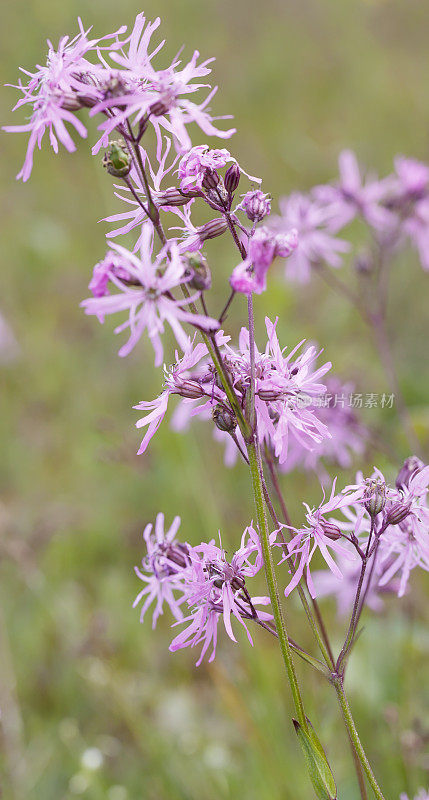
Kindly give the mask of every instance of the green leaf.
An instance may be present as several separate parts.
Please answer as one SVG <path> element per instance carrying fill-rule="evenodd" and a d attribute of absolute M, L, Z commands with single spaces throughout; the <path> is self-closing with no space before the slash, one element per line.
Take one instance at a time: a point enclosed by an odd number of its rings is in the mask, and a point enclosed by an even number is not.
<path fill-rule="evenodd" d="M 305 731 L 298 721 L 293 718 L 293 723 L 305 756 L 310 777 L 318 800 L 336 800 L 337 796 L 337 791 L 335 782 L 323 748 L 309 720 L 307 718 L 308 727 Z"/>
<path fill-rule="evenodd" d="M 329 680 L 330 678 L 330 672 L 323 663 L 306 652 L 296 645 L 289 638 L 289 643 L 292 650 L 305 661 L 309 664 L 314 668 L 320 672 Z"/>

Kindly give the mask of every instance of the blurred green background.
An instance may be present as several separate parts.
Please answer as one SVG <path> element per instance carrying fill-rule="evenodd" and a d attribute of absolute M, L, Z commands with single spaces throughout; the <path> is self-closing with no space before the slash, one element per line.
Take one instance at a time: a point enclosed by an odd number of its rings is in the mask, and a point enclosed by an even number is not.
<path fill-rule="evenodd" d="M 80 310 L 93 264 L 104 254 L 106 226 L 96 222 L 119 207 L 107 175 L 80 140 L 77 154 L 55 156 L 46 144 L 25 187 L 13 179 L 24 158 L 27 137 L 2 134 L 2 269 L 0 310 L 14 329 L 21 353 L 13 363 L 1 366 L 0 553 L 1 557 L 0 678 L 3 798 L 115 800 L 227 800 L 301 800 L 312 797 L 290 721 L 292 709 L 275 643 L 256 631 L 254 649 L 222 639 L 215 664 L 194 669 L 195 652 L 169 653 L 170 622 L 167 616 L 153 633 L 148 619 L 142 627 L 131 603 L 140 586 L 132 570 L 143 555 L 141 531 L 161 508 L 169 519 L 180 513 L 184 538 L 196 542 L 221 533 L 231 548 L 254 513 L 245 467 L 224 470 L 222 448 L 213 444 L 210 431 L 197 423 L 186 436 L 172 433 L 165 423 L 145 457 L 135 456 L 139 441 L 132 404 L 158 395 L 161 377 L 144 342 L 125 361 L 117 358 L 119 339 Z M 196 47 L 205 56 L 216 55 L 215 79 L 221 88 L 213 106 L 219 114 L 232 112 L 239 132 L 229 144 L 247 171 L 264 177 L 264 188 L 275 196 L 332 178 L 339 150 L 347 145 L 380 174 L 389 172 L 396 152 L 428 160 L 428 1 L 336 0 L 234 0 L 147 0 L 144 9 L 150 19 L 160 13 L 169 57 L 184 43 L 188 57 Z M 388 601 L 381 616 L 368 615 L 348 676 L 350 697 L 362 735 L 388 799 L 427 783 L 427 581 L 416 575 L 406 599 Z M 293 345 L 303 337 L 319 341 L 338 373 L 364 393 L 388 390 L 378 360 L 355 313 L 317 281 L 302 290 L 285 285 L 279 267 L 267 294 L 257 299 L 258 332 L 262 338 L 264 313 L 279 314 L 280 341 Z M 19 67 L 44 61 L 45 39 L 75 32 L 78 14 L 101 35 L 133 20 L 140 7 L 130 0 L 80 3 L 76 0 L 16 0 L 3 8 L 1 62 L 3 81 L 15 83 Z M 423 444 L 428 432 L 427 281 L 414 252 L 407 252 L 395 265 L 389 317 L 396 360 L 404 392 Z M 326 746 L 343 800 L 359 797 L 348 749 L 331 688 L 299 663 L 307 706 Z M 369 451 L 364 469 L 378 463 L 391 478 L 408 452 L 394 411 L 367 410 L 364 420 L 387 438 L 392 457 Z M 283 480 L 294 520 L 301 520 L 301 499 L 317 502 L 321 492 L 315 477 L 298 475 Z M 211 245 L 218 306 L 226 294 L 225 281 L 237 259 L 228 241 Z M 286 603 L 292 636 L 313 647 L 295 597 Z M 9 112 L 17 93 L 5 88 L 1 100 L 3 123 L 19 123 Z M 330 602 L 323 604 L 337 645 L 344 627 Z M 238 330 L 246 318 L 239 302 L 231 324 Z M 88 141 L 96 140 L 93 123 Z"/>

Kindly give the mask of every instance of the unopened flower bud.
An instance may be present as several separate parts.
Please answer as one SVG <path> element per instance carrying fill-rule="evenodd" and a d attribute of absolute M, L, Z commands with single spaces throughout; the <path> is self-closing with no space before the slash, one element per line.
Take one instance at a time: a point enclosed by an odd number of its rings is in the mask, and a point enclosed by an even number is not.
<path fill-rule="evenodd" d="M 175 187 L 170 187 L 165 190 L 155 193 L 155 197 L 158 207 L 173 206 L 177 207 L 185 205 L 188 202 L 190 198 L 185 196 L 180 190 Z"/>
<path fill-rule="evenodd" d="M 212 414 L 213 420 L 216 426 L 219 430 L 232 433 L 235 429 L 237 424 L 236 419 L 233 413 L 219 404 L 214 407 Z"/>
<path fill-rule="evenodd" d="M 385 524 L 390 525 L 396 525 L 403 521 L 408 515 L 411 507 L 411 503 L 405 504 L 397 501 L 386 511 L 385 516 Z"/>
<path fill-rule="evenodd" d="M 239 166 L 237 163 L 233 163 L 228 169 L 225 174 L 224 181 L 225 188 L 228 194 L 231 195 L 234 193 L 238 186 L 240 179 L 240 175 L 241 175 Z"/>
<path fill-rule="evenodd" d="M 282 396 L 282 392 L 276 389 L 264 388 L 266 389 L 260 389 L 256 392 L 260 399 L 266 402 L 271 402 L 277 400 Z"/>
<path fill-rule="evenodd" d="M 258 222 L 271 213 L 271 199 L 269 195 L 264 193 L 260 190 L 256 190 L 249 192 L 245 195 L 241 205 L 247 216 L 252 222 Z"/>
<path fill-rule="evenodd" d="M 197 252 L 187 254 L 186 260 L 192 276 L 191 280 L 189 282 L 189 286 L 200 291 L 204 291 L 211 288 L 211 272 L 207 262 L 203 255 Z"/>
<path fill-rule="evenodd" d="M 210 167 L 206 167 L 202 181 L 202 186 L 207 190 L 211 190 L 216 189 L 219 183 L 220 179 L 218 174 L 215 169 Z"/>
<path fill-rule="evenodd" d="M 115 177 L 125 177 L 130 172 L 131 166 L 131 157 L 126 148 L 124 140 L 117 140 L 109 143 L 109 146 L 104 155 L 103 160 L 103 165 L 106 169 L 108 173 Z"/>
<path fill-rule="evenodd" d="M 333 523 L 324 520 L 321 523 L 321 525 L 324 535 L 328 538 L 334 541 L 338 540 L 342 536 L 341 531 L 339 527 Z"/>
<path fill-rule="evenodd" d="M 213 219 L 198 229 L 198 234 L 202 242 L 203 241 L 214 238 L 223 234 L 227 230 L 228 226 L 226 220 L 222 217 Z"/>
<path fill-rule="evenodd" d="M 396 486 L 399 490 L 404 487 L 407 488 L 410 480 L 413 475 L 424 467 L 424 463 L 417 456 L 413 455 L 405 459 L 404 463 L 399 472 L 396 479 Z"/>
<path fill-rule="evenodd" d="M 185 398 L 194 399 L 200 398 L 204 395 L 204 391 L 201 386 L 197 383 L 193 381 L 184 379 L 177 386 L 176 393 Z"/>
<path fill-rule="evenodd" d="M 386 502 L 386 487 L 385 483 L 377 479 L 373 480 L 369 478 L 366 482 L 366 486 L 364 496 L 364 505 L 371 517 L 374 517 L 382 511 Z"/>

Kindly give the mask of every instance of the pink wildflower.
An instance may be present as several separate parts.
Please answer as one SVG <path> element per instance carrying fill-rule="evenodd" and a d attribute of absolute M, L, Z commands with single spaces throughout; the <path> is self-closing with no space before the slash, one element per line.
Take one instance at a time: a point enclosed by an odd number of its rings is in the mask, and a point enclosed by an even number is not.
<path fill-rule="evenodd" d="M 151 626 L 155 629 L 158 618 L 163 612 L 163 603 L 167 603 L 177 621 L 183 619 L 183 614 L 180 606 L 185 601 L 184 584 L 184 574 L 190 563 L 187 545 L 181 543 L 176 540 L 176 535 L 180 525 L 180 517 L 176 516 L 168 530 L 164 532 L 164 513 L 159 513 L 156 518 L 154 532 L 152 523 L 146 526 L 143 535 L 147 549 L 147 553 L 142 561 L 143 572 L 140 568 L 135 567 L 135 572 L 145 586 L 138 594 L 133 604 L 134 608 L 144 599 L 139 622 L 143 622 L 147 609 L 155 602 Z M 182 595 L 177 597 L 178 591 Z"/>
<path fill-rule="evenodd" d="M 201 663 L 209 647 L 213 646 L 209 661 L 213 661 L 216 651 L 218 623 L 222 617 L 227 634 L 234 642 L 236 641 L 231 622 L 232 616 L 244 627 L 250 643 L 254 644 L 246 623 L 247 620 L 266 622 L 272 618 L 271 614 L 255 609 L 256 605 L 269 605 L 269 597 L 251 597 L 246 586 L 246 579 L 257 574 L 263 563 L 258 534 L 251 524 L 243 533 L 240 547 L 234 554 L 231 561 L 227 561 L 223 550 L 215 545 L 213 541 L 190 549 L 191 568 L 186 574 L 186 583 L 187 601 L 192 612 L 184 621 L 190 624 L 174 638 L 169 649 L 173 651 L 189 646 L 203 645 L 197 665 Z M 277 532 L 270 535 L 273 544 Z"/>
<path fill-rule="evenodd" d="M 88 287 L 95 298 L 103 297 L 109 294 L 109 283 L 116 277 L 123 281 L 128 281 L 132 278 L 129 272 L 124 266 L 124 260 L 121 255 L 113 250 L 109 250 L 106 254 L 105 258 L 94 266 L 93 275 Z"/>
<path fill-rule="evenodd" d="M 30 136 L 24 164 L 17 177 L 27 181 L 31 173 L 33 162 L 33 155 L 36 143 L 40 150 L 45 131 L 49 131 L 50 142 L 54 152 L 58 153 L 58 139 L 69 152 L 73 152 L 76 147 L 66 127 L 66 123 L 71 124 L 79 135 L 84 138 L 88 135 L 86 129 L 74 112 L 83 106 L 92 104 L 98 97 L 96 86 L 104 74 L 103 66 L 91 64 L 85 57 L 88 52 L 99 49 L 102 39 L 88 40 L 89 30 L 85 31 L 79 18 L 80 33 L 70 41 L 69 36 L 62 37 L 56 51 L 50 40 L 46 66 L 37 65 L 37 70 L 33 73 L 21 70 L 31 78 L 26 86 L 20 82 L 17 87 L 24 94 L 13 110 L 25 105 L 32 105 L 33 113 L 29 122 L 22 125 L 3 127 L 7 132 L 29 132 Z M 102 38 L 113 39 L 125 29 L 121 28 L 116 33 Z M 110 48 L 116 43 L 109 43 Z"/>
<path fill-rule="evenodd" d="M 183 306 L 196 299 L 197 295 L 185 299 L 175 300 L 170 291 L 186 281 L 185 268 L 176 245 L 172 244 L 169 251 L 169 259 L 166 263 L 166 252 L 161 252 L 152 264 L 153 228 L 149 223 L 143 229 L 141 244 L 140 258 L 119 245 L 111 245 L 122 259 L 122 268 L 129 273 L 132 284 L 123 280 L 111 273 L 111 281 L 119 289 L 118 293 L 106 296 L 90 298 L 82 302 L 86 314 L 95 314 L 102 322 L 106 314 L 128 311 L 129 316 L 127 321 L 116 328 L 116 334 L 130 327 L 130 336 L 128 342 L 120 348 L 119 355 L 124 356 L 129 354 L 146 329 L 155 352 L 155 366 L 162 364 L 163 354 L 161 335 L 164 331 L 164 323 L 168 322 L 182 350 L 187 347 L 188 337 L 181 324 L 185 322 L 214 332 L 220 325 L 217 321 L 203 315 L 195 315 L 184 310 Z M 164 271 L 160 274 L 162 267 Z"/>
<path fill-rule="evenodd" d="M 215 127 L 212 118 L 206 109 L 218 87 L 211 90 L 209 85 L 200 83 L 200 79 L 210 74 L 211 70 L 208 66 L 214 59 L 209 59 L 198 65 L 199 52 L 195 51 L 191 60 L 179 70 L 181 63 L 176 57 L 167 69 L 155 70 L 151 62 L 153 57 L 159 50 L 162 44 L 149 55 L 148 48 L 152 34 L 159 24 L 158 19 L 144 30 L 145 18 L 140 13 L 136 19 L 134 29 L 129 39 L 121 44 L 129 44 L 128 53 L 123 49 L 120 53 L 113 51 L 111 58 L 124 68 L 120 73 L 120 83 L 114 97 L 106 97 L 92 109 L 91 115 L 108 110 L 111 115 L 98 128 L 104 133 L 92 152 L 97 152 L 100 147 L 106 145 L 109 133 L 118 125 L 123 125 L 129 118 L 132 124 L 140 123 L 146 125 L 150 121 L 156 132 L 159 153 L 162 142 L 162 129 L 172 136 L 178 152 L 185 152 L 192 146 L 187 129 L 188 123 L 195 122 L 206 135 L 228 138 L 234 133 L 235 129 L 223 131 Z M 207 87 L 210 92 L 200 104 L 190 100 L 189 96 Z"/>
<path fill-rule="evenodd" d="M 259 294 L 266 290 L 267 271 L 277 256 L 285 258 L 291 255 L 298 245 L 297 230 L 293 229 L 284 234 L 275 234 L 265 227 L 259 227 L 249 241 L 249 248 L 247 257 L 234 269 L 230 279 L 231 286 L 236 291 L 248 294 L 252 292 Z"/>
<path fill-rule="evenodd" d="M 202 190 L 202 183 L 206 169 L 211 169 L 216 170 L 224 167 L 231 162 L 236 162 L 227 149 L 210 149 L 208 144 L 192 147 L 183 157 L 179 163 L 178 174 L 180 181 L 180 188 L 185 192 L 193 189 Z"/>
<path fill-rule="evenodd" d="M 138 454 L 144 453 L 149 443 L 158 429 L 166 414 L 170 395 L 176 394 L 190 401 L 203 398 L 206 406 L 207 398 L 211 401 L 216 399 L 216 388 L 209 394 L 199 376 L 193 374 L 195 367 L 209 354 L 206 345 L 200 342 L 194 347 L 194 341 L 189 340 L 180 359 L 176 350 L 176 363 L 168 369 L 164 366 L 165 388 L 161 395 L 153 401 L 142 401 L 133 408 L 149 412 L 136 423 L 136 428 L 147 427 L 147 431 L 139 448 Z M 216 334 L 216 341 L 219 347 L 227 342 L 228 338 L 221 331 Z"/>
<path fill-rule="evenodd" d="M 313 582 L 310 568 L 311 560 L 318 549 L 332 573 L 339 580 L 344 579 L 341 570 L 329 551 L 333 551 L 346 559 L 355 560 L 356 558 L 344 544 L 340 544 L 341 534 L 339 530 L 333 534 L 331 525 L 326 515 L 338 510 L 352 503 L 362 495 L 359 491 L 348 494 L 335 494 L 336 479 L 334 480 L 329 500 L 323 503 L 317 508 L 311 509 L 305 502 L 307 525 L 299 529 L 291 527 L 295 534 L 288 544 L 288 556 L 284 555 L 279 563 L 283 563 L 290 556 L 300 559 L 294 574 L 284 592 L 287 597 L 297 585 L 305 571 L 309 591 L 312 597 L 316 597 L 316 588 Z"/>

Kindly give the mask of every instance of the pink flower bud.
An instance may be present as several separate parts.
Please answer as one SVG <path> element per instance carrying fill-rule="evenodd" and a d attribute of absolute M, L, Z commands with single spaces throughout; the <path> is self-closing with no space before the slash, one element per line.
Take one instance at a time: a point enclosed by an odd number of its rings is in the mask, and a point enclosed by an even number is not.
<path fill-rule="evenodd" d="M 321 524 L 322 529 L 325 536 L 333 541 L 337 540 L 342 537 L 341 531 L 339 527 L 333 523 L 323 520 Z"/>
<path fill-rule="evenodd" d="M 202 242 L 203 241 L 214 238 L 223 234 L 227 230 L 228 226 L 226 220 L 222 217 L 213 219 L 198 229 L 198 234 Z"/>
<path fill-rule="evenodd" d="M 264 193 L 260 190 L 254 190 L 246 193 L 242 202 L 241 205 L 247 216 L 252 222 L 258 222 L 271 213 L 271 199 L 269 195 Z"/>
<path fill-rule="evenodd" d="M 228 194 L 231 195 L 234 193 L 237 188 L 240 180 L 240 169 L 237 163 L 233 163 L 228 169 L 225 174 L 224 182 L 225 188 Z"/>
<path fill-rule="evenodd" d="M 411 503 L 407 504 L 402 503 L 399 501 L 394 503 L 386 512 L 385 517 L 385 523 L 388 525 L 396 525 L 403 521 L 408 515 L 411 507 Z"/>
<path fill-rule="evenodd" d="M 207 190 L 211 190 L 216 189 L 219 183 L 220 178 L 216 170 L 210 167 L 207 167 L 204 172 L 204 175 L 202 181 L 202 186 Z"/>

